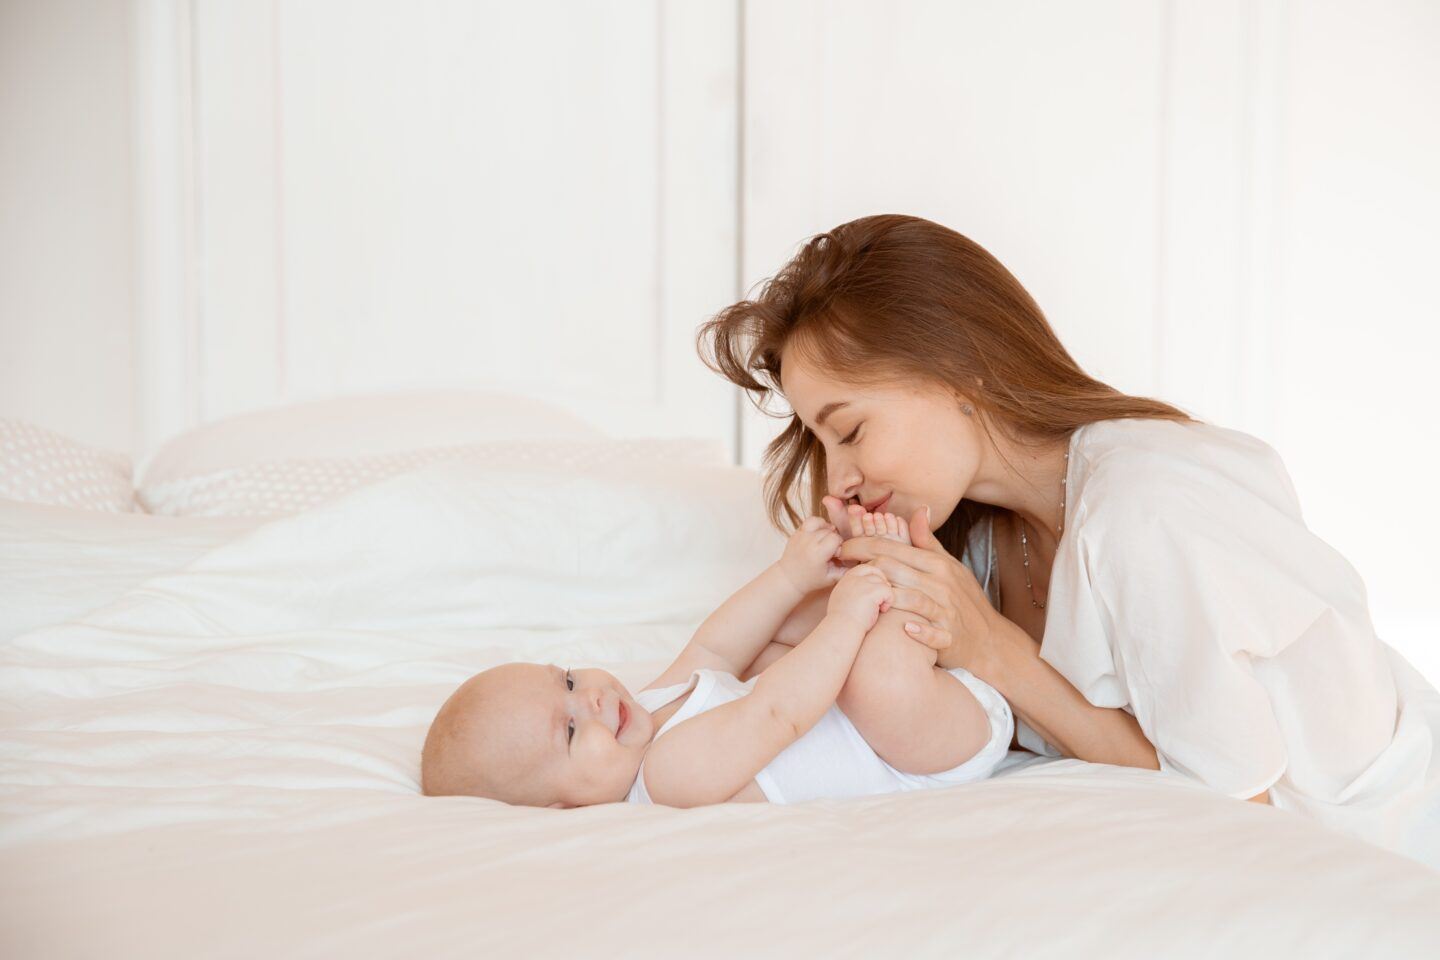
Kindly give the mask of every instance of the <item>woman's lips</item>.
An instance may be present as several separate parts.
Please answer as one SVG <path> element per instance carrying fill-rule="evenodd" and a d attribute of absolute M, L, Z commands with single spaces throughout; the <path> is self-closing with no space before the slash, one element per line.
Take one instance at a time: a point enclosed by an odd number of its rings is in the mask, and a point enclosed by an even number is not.
<path fill-rule="evenodd" d="M 871 506 L 866 507 L 867 512 L 873 513 L 881 511 L 888 503 L 893 495 L 893 490 L 890 495 L 888 494 L 880 501 Z"/>

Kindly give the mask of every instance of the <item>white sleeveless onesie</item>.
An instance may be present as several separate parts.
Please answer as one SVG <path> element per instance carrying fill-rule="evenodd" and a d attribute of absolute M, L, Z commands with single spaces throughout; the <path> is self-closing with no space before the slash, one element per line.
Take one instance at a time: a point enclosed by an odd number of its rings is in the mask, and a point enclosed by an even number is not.
<path fill-rule="evenodd" d="M 967 761 L 945 772 L 919 776 L 895 769 L 878 756 L 839 707 L 833 705 L 811 729 L 775 757 L 754 778 L 769 802 L 786 804 L 821 798 L 846 798 L 949 786 L 987 778 L 1006 756 L 1013 735 L 1013 718 L 1008 704 L 996 690 L 961 667 L 949 671 L 974 694 L 989 718 L 991 735 L 984 747 Z M 637 703 L 652 712 L 675 700 L 694 684 L 695 691 L 655 734 L 655 740 L 686 719 L 751 693 L 758 677 L 742 682 L 729 673 L 697 668 L 687 682 L 635 693 Z M 653 804 L 644 783 L 644 761 L 625 801 Z"/>

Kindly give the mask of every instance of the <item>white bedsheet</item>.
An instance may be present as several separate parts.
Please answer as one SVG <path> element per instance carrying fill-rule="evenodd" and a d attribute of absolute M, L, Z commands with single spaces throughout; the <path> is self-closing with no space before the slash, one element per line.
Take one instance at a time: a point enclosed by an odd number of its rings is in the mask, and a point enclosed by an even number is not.
<path fill-rule="evenodd" d="M 121 596 L 125 590 L 151 575 L 172 570 L 259 525 L 253 519 L 153 517 L 142 513 L 109 513 L 0 499 L 0 644 L 25 630 L 83 615 Z"/>
<path fill-rule="evenodd" d="M 0 953 L 6 956 L 797 956 L 1433 956 L 1440 941 L 1440 874 L 1287 813 L 1218 796 L 1173 775 L 1065 761 L 1020 766 L 990 781 L 945 790 L 783 807 L 735 804 L 685 811 L 618 804 L 573 811 L 520 809 L 484 800 L 418 796 L 418 752 L 431 715 L 455 684 L 474 671 L 511 658 L 606 666 L 637 687 L 657 674 L 710 608 L 774 556 L 779 542 L 759 515 L 758 479 L 748 471 L 686 466 L 639 478 L 606 471 L 566 476 L 487 474 L 480 468 L 445 465 L 362 490 L 329 506 L 253 529 L 219 532 L 193 555 L 162 537 L 115 564 L 143 577 L 90 610 L 94 595 L 30 544 L 27 576 L 70 597 L 67 619 L 0 642 Z"/>

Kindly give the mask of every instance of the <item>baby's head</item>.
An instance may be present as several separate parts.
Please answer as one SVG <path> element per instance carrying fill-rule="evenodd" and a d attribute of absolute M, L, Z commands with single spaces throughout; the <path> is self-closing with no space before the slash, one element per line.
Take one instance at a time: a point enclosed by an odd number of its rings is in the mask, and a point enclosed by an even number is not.
<path fill-rule="evenodd" d="M 462 684 L 441 707 L 428 732 L 422 755 L 422 785 L 425 795 L 470 795 L 530 806 L 570 807 L 625 800 L 654 734 L 653 720 L 614 676 L 601 669 L 566 670 L 553 665 L 509 663 L 479 673 Z"/>

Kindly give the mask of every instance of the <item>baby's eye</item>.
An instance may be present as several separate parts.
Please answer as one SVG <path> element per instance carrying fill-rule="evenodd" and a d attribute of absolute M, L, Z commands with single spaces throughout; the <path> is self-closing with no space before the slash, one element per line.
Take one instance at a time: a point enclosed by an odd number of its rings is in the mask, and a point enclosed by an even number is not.
<path fill-rule="evenodd" d="M 572 690 L 574 689 L 573 680 L 571 676 L 570 671 L 567 669 L 565 677 L 566 681 L 567 689 Z"/>
<path fill-rule="evenodd" d="M 572 720 L 568 722 L 567 733 L 567 743 L 573 741 L 573 737 L 575 728 L 574 721 Z"/>

